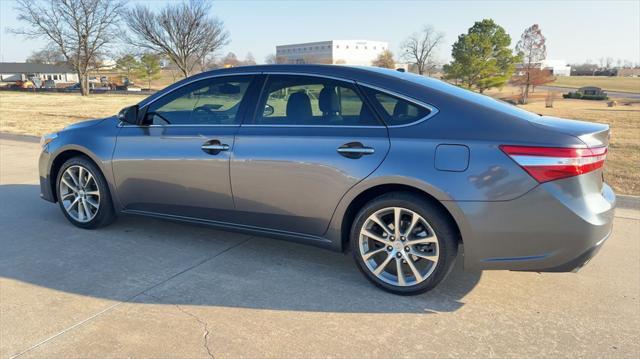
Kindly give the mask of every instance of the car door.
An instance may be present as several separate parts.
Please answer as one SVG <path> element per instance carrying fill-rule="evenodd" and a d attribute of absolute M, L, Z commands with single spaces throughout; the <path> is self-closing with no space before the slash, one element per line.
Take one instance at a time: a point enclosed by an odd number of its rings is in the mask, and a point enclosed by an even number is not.
<path fill-rule="evenodd" d="M 233 209 L 229 172 L 229 158 L 234 145 L 234 139 L 249 99 L 246 95 L 254 76 L 227 76 L 200 80 L 170 92 L 141 109 L 144 119 L 140 125 L 124 125 L 119 132 L 112 162 L 118 197 L 125 211 L 138 211 L 223 221 L 228 210 Z"/>
<path fill-rule="evenodd" d="M 276 75 L 267 76 L 256 114 L 243 124 L 238 131 L 230 166 L 236 213 L 235 222 L 259 227 L 319 236 L 325 232 L 334 210 L 342 196 L 353 186 L 373 172 L 383 160 L 389 148 L 389 142 L 387 130 L 371 111 L 353 82 L 303 75 Z"/>

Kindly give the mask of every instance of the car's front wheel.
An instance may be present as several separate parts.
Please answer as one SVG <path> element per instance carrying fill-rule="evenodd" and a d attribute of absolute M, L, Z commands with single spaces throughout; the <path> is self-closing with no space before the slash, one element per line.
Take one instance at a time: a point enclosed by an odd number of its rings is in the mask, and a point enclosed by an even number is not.
<path fill-rule="evenodd" d="M 450 219 L 440 207 L 414 194 L 401 192 L 387 194 L 374 199 L 363 207 L 356 217 L 352 227 L 350 242 L 353 255 L 358 266 L 365 276 L 376 285 L 395 294 L 412 295 L 423 293 L 432 289 L 443 280 L 453 266 L 457 253 L 458 233 Z"/>
<path fill-rule="evenodd" d="M 72 224 L 85 229 L 94 229 L 111 223 L 115 217 L 107 183 L 100 170 L 91 161 L 84 157 L 73 157 L 66 161 L 59 170 L 57 178 L 57 192 L 59 205 L 64 215 Z"/>

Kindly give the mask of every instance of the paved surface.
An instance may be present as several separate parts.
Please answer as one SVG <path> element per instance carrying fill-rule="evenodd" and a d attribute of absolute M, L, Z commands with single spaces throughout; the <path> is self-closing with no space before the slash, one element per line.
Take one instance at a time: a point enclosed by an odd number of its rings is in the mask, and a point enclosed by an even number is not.
<path fill-rule="evenodd" d="M 578 274 L 545 274 L 510 272 L 462 272 L 458 267 L 436 291 L 418 297 L 398 297 L 375 289 L 359 274 L 347 255 L 281 241 L 219 231 L 207 228 L 135 217 L 121 217 L 114 225 L 98 231 L 84 231 L 68 224 L 56 206 L 38 199 L 36 164 L 38 144 L 0 139 L 0 357 L 42 358 L 61 357 L 137 358 L 160 357 L 190 358 L 259 357 L 463 357 L 640 357 L 640 210 L 620 209 L 613 235 L 597 257 Z"/>

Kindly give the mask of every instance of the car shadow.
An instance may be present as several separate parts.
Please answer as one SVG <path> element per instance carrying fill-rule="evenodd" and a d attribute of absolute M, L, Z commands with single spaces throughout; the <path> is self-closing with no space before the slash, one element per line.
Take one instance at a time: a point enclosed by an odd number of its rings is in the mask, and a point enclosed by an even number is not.
<path fill-rule="evenodd" d="M 464 272 L 459 259 L 449 277 L 434 290 L 424 295 L 405 297 L 389 294 L 371 285 L 356 269 L 350 254 L 338 253 L 285 241 L 218 230 L 207 227 L 134 216 L 122 216 L 113 224 L 99 230 L 81 230 L 67 222 L 57 205 L 40 200 L 38 185 L 0 185 L 0 277 L 72 294 L 129 302 L 233 307 L 293 311 L 372 313 L 422 313 L 455 311 L 464 305 L 463 298 L 479 283 L 481 272 Z"/>

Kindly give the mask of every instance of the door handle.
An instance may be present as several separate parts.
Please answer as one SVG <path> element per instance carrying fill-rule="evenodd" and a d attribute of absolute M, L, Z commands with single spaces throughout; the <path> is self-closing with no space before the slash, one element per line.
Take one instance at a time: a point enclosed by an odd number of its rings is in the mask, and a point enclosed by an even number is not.
<path fill-rule="evenodd" d="M 364 146 L 361 142 L 351 142 L 341 146 L 337 148 L 337 152 L 343 156 L 349 158 L 356 159 L 360 158 L 364 155 L 369 155 L 375 153 L 375 149 L 371 147 Z"/>
<path fill-rule="evenodd" d="M 206 151 L 225 151 L 229 150 L 229 145 L 225 144 L 205 144 L 201 146 L 202 149 Z"/>
<path fill-rule="evenodd" d="M 375 152 L 374 148 L 368 147 L 357 148 L 357 147 L 341 147 L 337 149 L 338 152 L 342 154 L 371 154 L 375 153 Z"/>
<path fill-rule="evenodd" d="M 218 154 L 222 151 L 228 151 L 230 147 L 226 144 L 221 143 L 219 140 L 210 140 L 201 145 L 201 149 L 206 153 L 213 155 L 217 155 Z"/>

